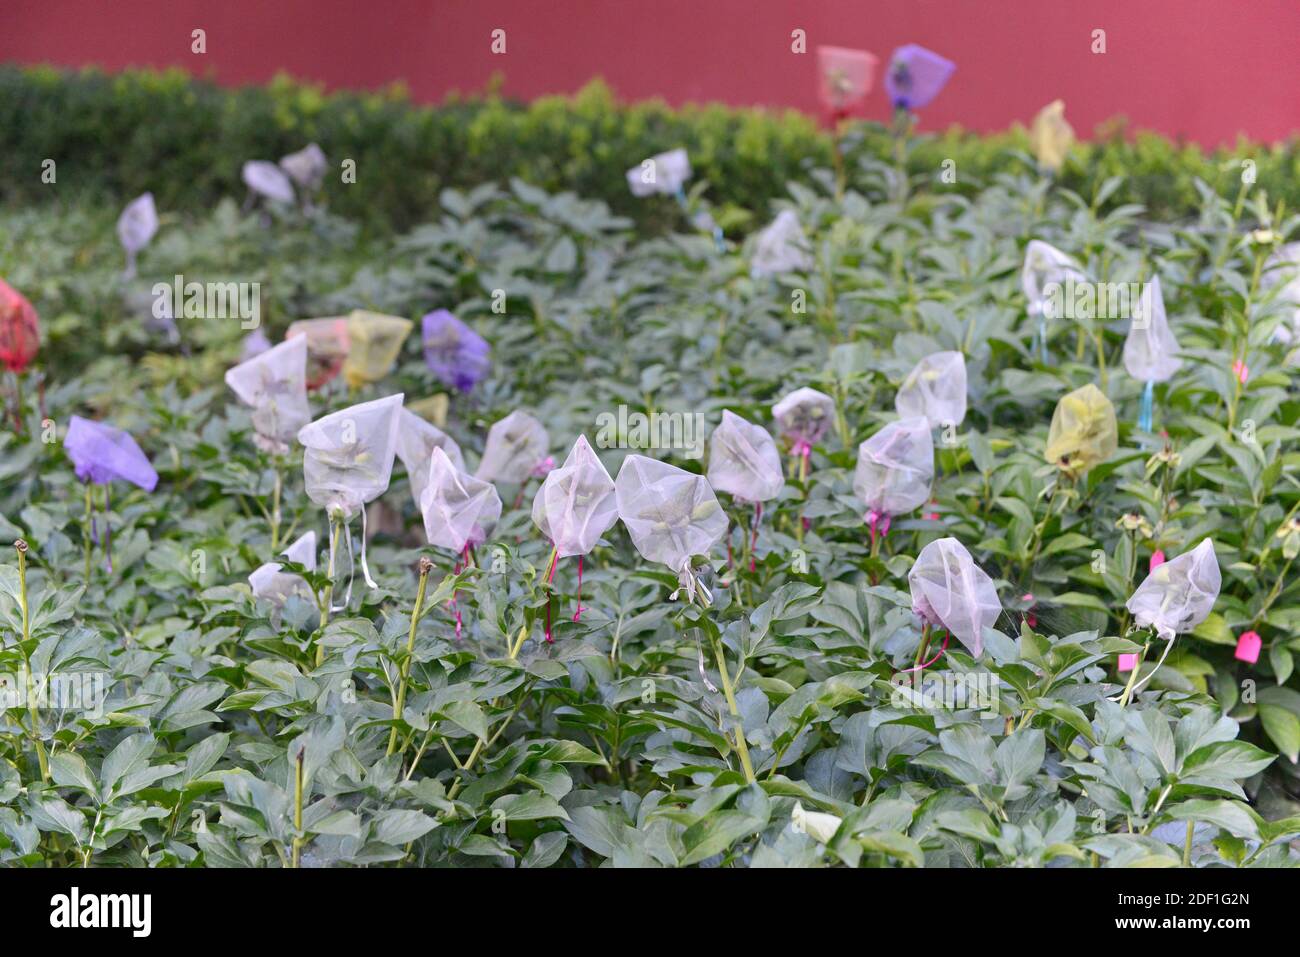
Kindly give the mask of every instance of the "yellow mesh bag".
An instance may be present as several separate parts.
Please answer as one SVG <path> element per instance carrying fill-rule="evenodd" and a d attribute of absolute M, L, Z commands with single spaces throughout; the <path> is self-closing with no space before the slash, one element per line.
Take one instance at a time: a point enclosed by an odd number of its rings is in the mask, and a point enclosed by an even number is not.
<path fill-rule="evenodd" d="M 394 365 L 403 343 L 413 327 L 413 323 L 408 319 L 355 309 L 347 318 L 347 331 L 349 351 L 343 367 L 343 373 L 350 387 L 355 388 L 367 383 L 378 382 L 388 375 Z"/>
<path fill-rule="evenodd" d="M 1081 475 L 1109 458 L 1116 451 L 1118 442 L 1115 410 L 1108 398 L 1092 383 L 1061 397 L 1052 419 L 1045 454 L 1046 460 L 1073 476 Z"/>

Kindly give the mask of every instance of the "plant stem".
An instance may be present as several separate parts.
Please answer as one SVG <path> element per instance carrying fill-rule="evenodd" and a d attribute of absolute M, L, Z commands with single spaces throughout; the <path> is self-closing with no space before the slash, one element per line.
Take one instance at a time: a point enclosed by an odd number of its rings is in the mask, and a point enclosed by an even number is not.
<path fill-rule="evenodd" d="M 292 861 L 292 867 L 296 869 L 300 867 L 300 858 L 303 841 L 301 837 L 304 782 L 304 761 L 305 747 L 299 750 L 296 761 L 295 780 L 295 798 L 294 821 L 295 835 L 293 839 L 291 855 Z"/>
<path fill-rule="evenodd" d="M 1149 646 L 1149 641 L 1144 642 L 1142 651 L 1140 651 L 1118 705 L 1122 708 L 1127 706 L 1132 690 L 1137 680 L 1139 672 Z"/>
<path fill-rule="evenodd" d="M 93 546 L 91 534 L 92 516 L 92 484 L 87 480 L 85 491 L 85 517 L 83 527 L 83 535 L 85 554 L 85 571 L 84 580 L 88 588 L 92 567 L 92 560 Z"/>
<path fill-rule="evenodd" d="M 270 545 L 272 553 L 276 552 L 279 542 L 279 529 L 281 521 L 281 511 L 282 477 L 279 458 L 274 461 L 275 475 L 272 509 L 270 515 Z"/>
<path fill-rule="evenodd" d="M 429 574 L 434 564 L 428 557 L 422 557 L 419 566 L 420 572 L 416 597 L 411 617 L 405 657 L 402 664 L 397 697 L 393 709 L 394 724 L 391 730 L 386 755 L 393 755 L 397 746 L 397 721 L 401 720 L 406 695 L 408 678 L 414 651 L 416 630 L 426 591 Z"/>
<path fill-rule="evenodd" d="M 49 781 L 49 758 L 45 751 L 45 742 L 40 739 L 40 717 L 36 712 L 36 697 L 32 694 L 31 675 L 31 658 L 27 651 L 27 644 L 31 639 L 31 622 L 27 602 L 27 543 L 20 538 L 12 545 L 18 552 L 18 602 L 22 607 L 22 658 L 26 668 L 26 688 L 22 688 L 27 700 L 27 714 L 31 719 L 31 743 L 36 748 L 36 759 L 40 766 L 40 780 Z"/>
<path fill-rule="evenodd" d="M 479 738 L 466 761 L 461 766 L 462 771 L 469 771 L 482 752 L 485 746 L 483 739 Z M 521 628 L 517 638 L 509 653 L 509 660 L 515 660 L 527 635 L 527 624 Z M 458 774 L 447 794 L 448 801 L 454 799 L 463 785 L 464 779 Z M 516 707 L 515 711 L 511 715 L 492 737 L 488 743 L 495 741 L 496 737 L 520 708 Z M 495 699 L 490 706 L 495 707 Z"/>
<path fill-rule="evenodd" d="M 931 624 L 927 621 L 923 623 L 921 642 L 913 665 L 913 670 L 919 668 L 927 651 L 930 640 L 930 632 Z"/>
<path fill-rule="evenodd" d="M 1186 832 L 1182 863 L 1184 867 L 1191 867 L 1191 854 L 1193 837 L 1194 823 L 1192 820 L 1188 820 L 1186 826 Z"/>
<path fill-rule="evenodd" d="M 47 753 L 40 737 L 39 717 L 33 690 L 30 657 L 27 647 L 30 641 L 30 620 L 26 576 L 26 555 L 29 547 L 24 540 L 20 539 L 13 543 L 18 555 L 18 564 L 20 583 L 20 601 L 22 620 L 22 643 L 21 648 L 24 659 L 26 672 L 25 680 L 26 684 L 25 692 L 31 724 L 30 734 L 37 756 L 42 778 L 46 783 L 51 780 Z"/>
<path fill-rule="evenodd" d="M 748 784 L 753 784 L 756 780 L 743 730 L 743 723 L 733 691 L 731 682 L 721 643 L 715 639 L 712 643 L 729 711 L 736 723 L 735 734 L 735 743 Z"/>
<path fill-rule="evenodd" d="M 323 632 L 328 622 L 332 605 L 333 588 L 335 571 L 335 560 L 340 533 L 343 523 L 330 514 L 331 536 L 330 554 L 327 573 L 329 580 L 324 593 L 325 598 L 321 608 L 321 622 L 320 626 L 321 634 L 318 638 L 315 663 L 316 667 L 322 666 L 324 659 Z"/>

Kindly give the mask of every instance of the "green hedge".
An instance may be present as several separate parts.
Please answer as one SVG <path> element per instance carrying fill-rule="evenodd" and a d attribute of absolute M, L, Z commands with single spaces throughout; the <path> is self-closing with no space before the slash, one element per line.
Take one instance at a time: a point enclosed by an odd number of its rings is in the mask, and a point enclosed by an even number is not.
<path fill-rule="evenodd" d="M 239 166 L 248 158 L 274 159 L 315 140 L 335 164 L 347 157 L 357 161 L 358 184 L 348 186 L 331 176 L 326 199 L 332 210 L 382 228 L 403 228 L 437 215 L 439 191 L 518 176 L 539 186 L 606 200 L 615 210 L 651 222 L 675 217 L 668 201 L 637 202 L 627 192 L 623 171 L 651 153 L 685 144 L 711 203 L 765 215 L 770 199 L 786 194 L 786 183 L 831 165 L 833 138 L 808 115 L 708 105 L 672 109 L 658 101 L 623 106 L 599 80 L 572 97 L 546 97 L 525 106 L 492 95 L 470 100 L 453 98 L 436 107 L 414 106 L 399 87 L 380 93 L 326 93 L 282 77 L 265 86 L 226 90 L 177 72 L 63 72 L 48 68 L 0 67 L 0 200 L 19 203 L 87 196 L 112 202 L 152 189 L 162 209 L 203 208 L 222 195 L 243 195 Z M 1125 178 L 1107 204 L 1142 203 L 1155 218 L 1180 219 L 1198 208 L 1196 179 L 1225 194 L 1236 194 L 1242 156 L 1256 160 L 1259 186 L 1294 209 L 1300 206 L 1300 139 L 1276 146 L 1242 143 L 1233 149 L 1209 153 L 1145 133 L 1125 140 L 1115 122 L 1108 139 L 1078 146 L 1060 177 L 1062 184 L 1090 198 L 1107 177 Z M 959 130 L 916 139 L 906 159 L 915 177 L 936 177 L 943 159 L 956 160 L 960 190 L 974 190 L 1025 161 L 1028 140 L 1022 128 L 982 138 Z M 880 124 L 862 123 L 847 137 L 850 181 L 866 190 L 874 180 L 863 160 L 895 161 L 892 133 Z M 42 163 L 47 157 L 57 161 L 57 188 L 41 182 Z M 742 225 L 745 218 L 733 214 L 723 221 Z"/>

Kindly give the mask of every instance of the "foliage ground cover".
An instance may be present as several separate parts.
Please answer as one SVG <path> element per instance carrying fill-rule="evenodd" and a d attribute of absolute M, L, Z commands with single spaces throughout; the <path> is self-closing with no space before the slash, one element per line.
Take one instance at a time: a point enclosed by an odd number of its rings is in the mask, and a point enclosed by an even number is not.
<path fill-rule="evenodd" d="M 929 170 L 858 154 L 837 174 L 814 151 L 781 200 L 745 209 L 757 222 L 790 208 L 810 238 L 808 268 L 759 278 L 750 273 L 753 246 L 679 228 L 650 236 L 602 201 L 513 181 L 439 191 L 436 210 L 398 234 L 367 231 L 337 209 L 249 211 L 227 197 L 206 213 L 172 211 L 160 197 L 161 228 L 127 281 L 112 228 L 121 203 L 11 206 L 0 213 L 0 274 L 36 304 L 45 332 L 35 369 L 8 377 L 9 426 L 0 437 L 0 536 L 27 544 L 0 565 L 1 674 L 101 675 L 103 708 L 7 707 L 0 730 L 0 860 L 10 865 L 301 866 L 1283 866 L 1300 860 L 1300 693 L 1294 673 L 1300 540 L 1296 402 L 1284 344 L 1294 311 L 1263 267 L 1297 223 L 1256 184 L 1223 194 L 1195 179 L 1195 212 L 1171 223 L 1113 197 L 1129 187 L 1113 178 L 1082 194 L 1008 154 L 979 190 L 946 189 Z M 351 386 L 338 377 L 311 394 L 312 417 L 398 392 L 421 401 L 475 463 L 491 425 L 521 407 L 545 424 L 556 461 L 585 433 L 613 475 L 635 437 L 596 438 L 618 411 L 700 414 L 714 427 L 725 409 L 772 430 L 772 405 L 801 386 L 832 397 L 835 426 L 792 466 L 753 534 L 754 510 L 726 496 L 729 536 L 696 571 L 713 604 L 685 601 L 676 572 L 641 559 L 620 523 L 586 558 L 581 579 L 569 558 L 551 572 L 551 547 L 529 519 L 538 478 L 501 486 L 502 517 L 469 566 L 429 546 L 402 467 L 370 514 L 369 589 L 360 574 L 290 565 L 311 587 L 275 608 L 252 596 L 246 578 L 305 530 L 327 538 L 326 514 L 305 496 L 300 445 L 277 457 L 254 444 L 250 415 L 221 382 L 247 333 L 237 318 L 154 315 L 152 285 L 174 278 L 260 283 L 262 331 L 277 342 L 291 321 L 363 308 L 414 319 L 442 307 L 469 323 L 491 344 L 492 373 L 467 394 L 444 389 L 411 337 L 382 381 Z M 895 393 L 918 359 L 945 350 L 964 354 L 970 411 L 938 444 L 931 499 L 876 536 L 852 487 L 858 444 L 895 418 Z M 1042 342 L 1018 282 L 1029 239 L 1067 250 L 1098 281 L 1160 281 L 1184 366 L 1155 392 L 1154 430 L 1137 429 L 1143 390 L 1121 363 L 1128 321 L 1051 318 Z M 954 642 L 909 686 L 897 679 L 929 652 L 907 577 L 924 546 L 956 537 L 993 578 L 1002 610 L 978 657 Z M 1159 552 L 1173 558 L 1212 538 L 1223 583 L 1211 615 L 1177 639 L 1142 691 L 1127 692 L 1117 656 L 1144 651 L 1125 605 Z M 160 477 L 156 488 L 86 492 L 61 444 L 72 415 L 108 420 L 134 435 Z M 1043 455 L 1058 399 L 1093 383 L 1118 410 L 1118 449 L 1076 479 Z M 985 681 L 993 700 L 937 704 L 925 682 Z M 644 453 L 700 473 L 707 463 L 684 443 Z M 1233 657 L 1246 630 L 1263 638 L 1255 664 Z"/>

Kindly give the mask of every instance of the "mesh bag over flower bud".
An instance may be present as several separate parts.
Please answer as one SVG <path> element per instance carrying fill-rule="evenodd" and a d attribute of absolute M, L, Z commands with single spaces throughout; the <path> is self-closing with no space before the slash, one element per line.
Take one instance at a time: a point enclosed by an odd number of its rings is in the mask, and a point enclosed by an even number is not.
<path fill-rule="evenodd" d="M 1090 383 L 1060 398 L 1053 415 L 1045 451 L 1045 460 L 1073 474 L 1082 474 L 1111 457 L 1117 449 L 1118 440 L 1115 410 L 1109 399 L 1094 385 Z"/>
<path fill-rule="evenodd" d="M 403 394 L 399 394 L 351 406 L 311 422 L 299 431 L 298 440 L 306 449 L 304 456 L 304 478 L 308 498 L 328 511 L 340 510 L 346 519 L 350 519 L 368 502 L 379 496 L 388 488 L 395 454 Z"/>
<path fill-rule="evenodd" d="M 794 210 L 782 210 L 773 222 L 758 234 L 751 260 L 751 273 L 757 277 L 810 269 L 813 263 L 808 241 Z"/>
<path fill-rule="evenodd" d="M 933 440 L 928 420 L 922 417 L 913 417 L 889 423 L 860 445 L 853 483 L 853 488 L 868 510 L 883 515 L 899 515 L 909 512 L 923 504 L 929 498 L 934 472 Z"/>
<path fill-rule="evenodd" d="M 1045 313 L 1054 318 L 1052 304 L 1047 287 L 1053 284 L 1062 287 L 1061 296 L 1065 295 L 1064 287 L 1071 281 L 1078 283 L 1086 281 L 1086 274 L 1074 259 L 1055 247 L 1041 240 L 1031 240 L 1027 246 L 1021 276 L 1021 287 L 1027 299 L 1029 315 L 1036 317 Z"/>
<path fill-rule="evenodd" d="M 252 192 L 276 203 L 293 204 L 295 196 L 291 181 L 284 171 L 274 163 L 262 159 L 244 162 L 241 172 L 242 179 Z"/>
<path fill-rule="evenodd" d="M 126 251 L 126 267 L 125 274 L 128 279 L 134 277 L 136 272 L 136 256 L 150 241 L 158 230 L 159 222 L 152 194 L 147 192 L 127 205 L 118 219 L 116 229 L 121 243 Z"/>
<path fill-rule="evenodd" d="M 974 561 L 967 549 L 954 538 L 948 537 L 930 543 L 922 549 L 908 576 L 914 612 L 932 625 L 945 628 L 977 658 L 982 652 L 984 628 L 992 627 L 1002 612 L 994 582 Z"/>
<path fill-rule="evenodd" d="M 269 562 L 262 565 L 251 573 L 248 580 L 253 594 L 279 608 L 293 594 L 311 595 L 311 590 L 305 579 L 298 575 L 281 571 L 282 565 L 278 562 Z M 290 561 L 303 566 L 311 572 L 317 568 L 317 537 L 315 531 L 308 531 L 281 553 Z"/>
<path fill-rule="evenodd" d="M 835 415 L 835 403 L 829 396 L 815 389 L 805 387 L 796 390 L 783 398 L 772 407 L 772 412 L 781 436 L 793 446 L 812 446 L 817 444 L 830 428 Z"/>
<path fill-rule="evenodd" d="M 625 459 L 615 482 L 618 513 L 639 553 L 647 560 L 664 564 L 679 572 L 688 566 L 692 556 L 705 555 L 725 535 L 728 525 L 727 517 L 705 477 L 644 456 L 633 454 Z"/>
<path fill-rule="evenodd" d="M 1065 118 L 1065 104 L 1063 100 L 1057 99 L 1043 108 L 1035 117 L 1030 130 L 1031 148 L 1041 168 L 1054 172 L 1059 171 L 1074 140 L 1074 130 Z"/>
<path fill-rule="evenodd" d="M 490 370 L 490 346 L 478 333 L 446 310 L 438 310 L 425 315 L 422 320 L 422 342 L 426 363 L 441 382 L 462 392 L 469 392 L 481 381 L 486 378 Z"/>
<path fill-rule="evenodd" d="M 550 435 L 538 420 L 524 412 L 516 410 L 490 428 L 483 454 L 475 475 L 485 481 L 521 485 L 540 470 L 547 455 Z"/>
<path fill-rule="evenodd" d="M 937 96 L 955 69 L 955 63 L 928 49 L 915 44 L 908 44 L 896 49 L 892 55 L 885 77 L 885 84 L 892 104 L 897 108 L 913 110 L 923 108 Z"/>
<path fill-rule="evenodd" d="M 868 51 L 834 46 L 818 46 L 816 52 L 819 77 L 819 98 L 823 106 L 833 113 L 842 114 L 864 100 L 872 88 L 878 59 Z"/>
<path fill-rule="evenodd" d="M 8 371 L 21 372 L 32 362 L 38 350 L 40 337 L 38 316 L 35 309 L 25 297 L 0 278 L 0 361 Z"/>
<path fill-rule="evenodd" d="M 1166 641 L 1172 640 L 1177 633 L 1188 633 L 1208 617 L 1218 596 L 1221 585 L 1221 575 L 1212 540 L 1205 538 L 1195 549 L 1155 567 L 1126 603 L 1138 627 L 1151 627 Z"/>
<path fill-rule="evenodd" d="M 963 353 L 954 351 L 932 353 L 920 360 L 907 376 L 896 395 L 895 408 L 901 418 L 921 416 L 928 420 L 931 428 L 962 424 L 967 408 L 967 377 Z"/>
<path fill-rule="evenodd" d="M 721 422 L 711 435 L 707 478 L 712 488 L 747 502 L 765 502 L 779 495 L 784 484 L 780 455 L 768 430 L 724 409 Z"/>
<path fill-rule="evenodd" d="M 284 452 L 299 430 L 311 420 L 306 390 L 307 339 L 295 336 L 226 371 L 225 381 L 243 403 L 252 408 L 252 423 L 261 446 L 269 451 Z"/>
<path fill-rule="evenodd" d="M 356 388 L 368 383 L 379 382 L 391 372 L 403 344 L 414 325 L 409 319 L 361 310 L 354 310 L 347 318 L 346 330 L 349 346 L 342 372 L 349 385 Z"/>
<path fill-rule="evenodd" d="M 273 347 L 261 326 L 243 338 L 241 345 L 240 362 L 246 362 L 267 351 Z"/>
<path fill-rule="evenodd" d="M 66 452 L 74 464 L 77 477 L 84 482 L 107 484 L 116 479 L 126 481 L 151 493 L 157 486 L 158 475 L 132 436 L 121 429 L 73 415 L 63 444 Z"/>
<path fill-rule="evenodd" d="M 685 182 L 691 178 L 692 172 L 687 152 L 683 147 L 658 154 L 628 170 L 626 176 L 632 194 L 637 197 L 646 197 L 656 194 L 673 195 L 683 188 Z"/>
<path fill-rule="evenodd" d="M 308 353 L 307 384 L 309 389 L 316 389 L 332 380 L 338 375 L 349 352 L 350 345 L 346 317 L 322 317 L 295 321 L 290 324 L 286 332 L 286 340 L 300 336 L 306 338 Z"/>
<path fill-rule="evenodd" d="M 549 472 L 533 501 L 532 520 L 556 549 L 559 558 L 588 554 L 599 540 L 618 520 L 615 484 L 583 435 L 579 437 L 563 465 Z"/>
<path fill-rule="evenodd" d="M 328 161 L 321 148 L 314 142 L 300 150 L 282 157 L 278 164 L 296 185 L 312 192 L 320 187 L 328 170 Z"/>
<path fill-rule="evenodd" d="M 1159 277 L 1155 276 L 1143 286 L 1137 309 L 1131 320 L 1123 352 L 1124 367 L 1132 377 L 1142 382 L 1161 382 L 1170 379 L 1182 365 L 1182 360 L 1177 357 L 1179 346 L 1168 324 Z"/>
<path fill-rule="evenodd" d="M 482 543 L 501 516 L 501 501 L 494 486 L 458 470 L 443 449 L 437 447 L 431 455 L 429 474 L 420 503 L 426 535 L 430 545 L 459 553 L 468 546 Z"/>
<path fill-rule="evenodd" d="M 456 470 L 465 472 L 465 464 L 461 450 L 456 442 L 444 432 L 407 408 L 402 408 L 399 413 L 399 427 L 397 439 L 396 453 L 402 462 L 408 475 L 412 494 L 418 508 L 421 504 L 423 492 L 427 485 L 432 454 L 435 449 L 443 449 Z"/>

